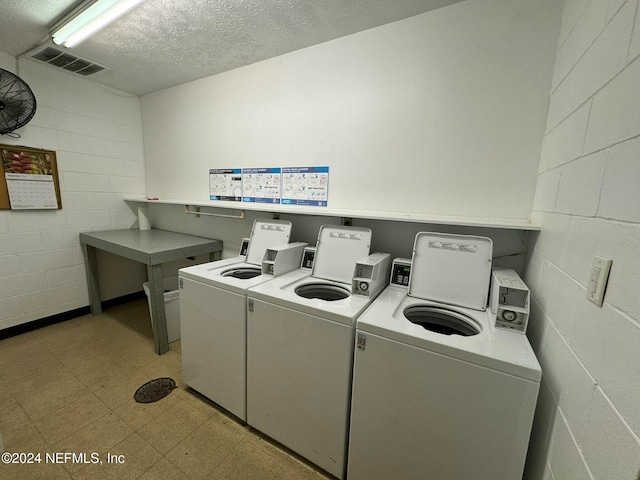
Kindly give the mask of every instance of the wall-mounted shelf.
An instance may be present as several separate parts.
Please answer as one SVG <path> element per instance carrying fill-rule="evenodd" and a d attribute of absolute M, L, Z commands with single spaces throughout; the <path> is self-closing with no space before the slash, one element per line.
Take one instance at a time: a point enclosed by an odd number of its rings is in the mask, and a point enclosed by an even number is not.
<path fill-rule="evenodd" d="M 534 224 L 527 220 L 497 218 L 463 217 L 413 214 L 413 213 L 369 211 L 333 209 L 322 207 L 306 207 L 275 204 L 274 205 L 262 203 L 258 204 L 245 202 L 228 202 L 222 201 L 208 202 L 174 199 L 124 198 L 126 202 L 135 203 L 156 204 L 177 205 L 197 207 L 218 208 L 227 210 L 242 211 L 248 210 L 287 214 L 312 215 L 320 216 L 341 217 L 419 223 L 507 229 L 539 231 L 541 228 L 539 224 Z"/>

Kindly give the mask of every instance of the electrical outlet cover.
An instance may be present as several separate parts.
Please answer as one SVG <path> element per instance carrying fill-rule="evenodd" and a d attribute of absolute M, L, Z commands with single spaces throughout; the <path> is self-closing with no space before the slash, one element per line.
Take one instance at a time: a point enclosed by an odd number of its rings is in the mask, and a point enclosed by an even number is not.
<path fill-rule="evenodd" d="M 605 291 L 612 263 L 612 260 L 597 256 L 595 256 L 593 261 L 591 270 L 587 284 L 586 298 L 595 304 L 601 307 L 603 303 Z"/>

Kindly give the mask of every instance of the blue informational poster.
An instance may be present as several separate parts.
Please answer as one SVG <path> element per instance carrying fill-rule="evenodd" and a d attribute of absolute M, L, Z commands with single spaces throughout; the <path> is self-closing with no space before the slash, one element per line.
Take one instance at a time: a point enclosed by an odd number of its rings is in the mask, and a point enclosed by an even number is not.
<path fill-rule="evenodd" d="M 209 169 L 209 180 L 210 200 L 237 201 L 242 201 L 242 171 L 239 167 L 235 169 Z"/>
<path fill-rule="evenodd" d="M 328 166 L 322 167 L 282 167 L 282 186 L 281 203 L 290 205 L 327 206 L 328 198 L 329 170 Z"/>
<path fill-rule="evenodd" d="M 242 171 L 242 179 L 243 191 L 242 202 L 262 203 L 279 204 L 281 191 L 281 168 L 244 168 Z"/>

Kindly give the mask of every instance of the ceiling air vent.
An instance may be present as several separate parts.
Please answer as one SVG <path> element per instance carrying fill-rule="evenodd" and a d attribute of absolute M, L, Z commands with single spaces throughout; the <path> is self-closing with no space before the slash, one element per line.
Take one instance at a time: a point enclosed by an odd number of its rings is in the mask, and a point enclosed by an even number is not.
<path fill-rule="evenodd" d="M 68 50 L 55 46 L 52 42 L 47 42 L 23 55 L 43 62 L 48 64 L 86 77 L 93 75 L 109 68 L 102 65 L 69 53 Z"/>

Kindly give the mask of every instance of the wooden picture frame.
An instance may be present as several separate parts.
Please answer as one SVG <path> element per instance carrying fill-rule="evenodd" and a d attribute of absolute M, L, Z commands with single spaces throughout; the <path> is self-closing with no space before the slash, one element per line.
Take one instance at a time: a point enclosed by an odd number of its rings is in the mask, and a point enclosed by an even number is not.
<path fill-rule="evenodd" d="M 52 175 L 58 210 L 62 209 L 62 206 L 56 155 L 55 151 L 34 148 L 16 145 L 8 145 L 0 144 L 0 159 L 2 163 L 2 167 L 0 183 L 0 210 L 30 210 L 57 209 L 53 207 L 27 207 L 23 206 L 16 208 L 12 208 L 6 176 L 5 173 L 11 173 L 41 175 Z"/>

